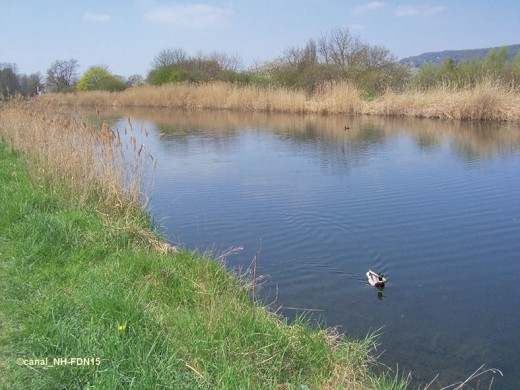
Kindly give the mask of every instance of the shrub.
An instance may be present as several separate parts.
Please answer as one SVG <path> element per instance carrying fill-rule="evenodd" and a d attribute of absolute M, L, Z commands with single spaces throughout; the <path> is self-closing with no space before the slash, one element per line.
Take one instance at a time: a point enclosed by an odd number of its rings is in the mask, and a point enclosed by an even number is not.
<path fill-rule="evenodd" d="M 250 84 L 257 86 L 266 86 L 270 84 L 271 82 L 270 78 L 266 76 L 262 76 L 254 75 L 250 77 Z"/>
<path fill-rule="evenodd" d="M 97 66 L 96 67 L 92 67 L 86 72 L 78 83 L 76 87 L 76 91 L 90 91 L 94 90 L 117 91 L 123 91 L 126 87 L 125 83 L 119 78 L 111 74 L 105 69 L 101 67 Z"/>
<path fill-rule="evenodd" d="M 184 81 L 188 78 L 188 74 L 186 71 L 173 66 L 163 66 L 149 73 L 149 82 L 154 85 L 161 85 L 166 83 L 175 82 L 180 82 Z"/>
<path fill-rule="evenodd" d="M 242 84 L 248 83 L 252 82 L 251 81 L 249 74 L 241 72 L 237 72 L 232 70 L 224 70 L 219 73 L 218 77 L 219 81 L 231 82 L 244 83 Z"/>

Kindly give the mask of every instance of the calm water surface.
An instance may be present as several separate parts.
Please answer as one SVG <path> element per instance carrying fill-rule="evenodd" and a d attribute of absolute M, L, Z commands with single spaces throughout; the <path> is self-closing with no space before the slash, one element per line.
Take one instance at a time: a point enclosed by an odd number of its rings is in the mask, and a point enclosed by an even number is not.
<path fill-rule="evenodd" d="M 150 110 L 123 113 L 137 126 L 151 131 L 145 141 L 158 161 L 155 190 L 150 208 L 157 221 L 162 224 L 172 243 L 220 253 L 231 247 L 244 247 L 242 252 L 227 258 L 229 268 L 247 268 L 259 250 L 258 274 L 269 276 L 261 290 L 264 300 L 290 318 L 306 309 L 327 326 L 336 326 L 343 332 L 358 338 L 381 328 L 379 361 L 403 372 L 413 371 L 414 385 L 425 384 L 439 374 L 436 387 L 463 380 L 482 364 L 501 369 L 505 377 L 494 377 L 494 388 L 515 388 L 520 382 L 520 295 L 518 288 L 520 273 L 520 127 L 423 120 L 401 120 L 365 117 L 321 117 L 281 116 L 219 112 L 179 112 Z M 389 281 L 382 298 L 366 283 L 365 274 L 368 268 L 387 274 Z M 118 128 L 128 126 L 128 119 L 113 113 Z M 486 376 L 481 385 L 485 388 L 491 377 Z"/>

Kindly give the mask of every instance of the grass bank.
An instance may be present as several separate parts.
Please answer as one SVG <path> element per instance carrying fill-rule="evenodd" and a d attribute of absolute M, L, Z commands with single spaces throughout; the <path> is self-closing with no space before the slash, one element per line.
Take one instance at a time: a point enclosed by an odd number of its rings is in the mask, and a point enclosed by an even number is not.
<path fill-rule="evenodd" d="M 270 389 L 365 389 L 404 388 L 404 382 L 387 375 L 377 376 L 371 372 L 371 352 L 375 345 L 373 336 L 362 340 L 347 340 L 331 331 L 312 329 L 301 319 L 292 324 L 251 301 L 249 287 L 224 268 L 223 261 L 181 250 L 168 250 L 150 231 L 146 215 L 142 210 L 142 186 L 123 187 L 141 180 L 139 158 L 145 153 L 131 141 L 126 154 L 117 152 L 123 145 L 117 135 L 104 126 L 95 129 L 64 116 L 48 116 L 38 105 L 2 107 L 0 119 L 0 353 L 2 357 L 0 387 L 16 389 L 88 388 L 97 389 L 137 388 L 149 389 Z M 82 164 L 93 164 L 94 168 L 80 167 L 81 163 L 66 163 L 81 145 L 86 148 L 89 142 L 94 145 Z M 114 173 L 110 180 L 102 179 L 106 171 Z M 139 179 L 128 177 L 129 172 L 138 175 Z"/>
<path fill-rule="evenodd" d="M 464 89 L 456 89 L 445 86 L 432 88 L 426 91 L 407 90 L 399 93 L 389 91 L 369 101 L 363 98 L 361 91 L 347 82 L 328 83 L 319 88 L 310 96 L 302 91 L 280 87 L 263 87 L 220 82 L 196 84 L 183 83 L 138 87 L 115 93 L 96 91 L 72 94 L 47 94 L 41 99 L 56 105 L 79 105 L 99 107 L 107 106 L 120 107 L 154 107 L 196 109 L 219 109 L 249 111 L 320 114 L 361 114 L 391 116 L 402 116 L 446 119 L 500 121 L 520 122 L 520 92 L 489 80 Z"/>

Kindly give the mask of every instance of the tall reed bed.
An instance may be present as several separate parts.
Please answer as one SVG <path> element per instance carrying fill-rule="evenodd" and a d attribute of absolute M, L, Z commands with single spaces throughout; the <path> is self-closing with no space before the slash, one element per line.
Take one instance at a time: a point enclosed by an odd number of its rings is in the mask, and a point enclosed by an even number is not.
<path fill-rule="evenodd" d="M 302 91 L 283 87 L 243 85 L 221 82 L 194 84 L 187 83 L 167 84 L 160 86 L 150 86 L 131 88 L 120 93 L 115 93 L 96 91 L 72 94 L 49 94 L 43 97 L 44 100 L 55 104 L 70 105 L 133 107 L 155 107 L 194 109 L 221 109 L 245 111 L 279 112 L 292 113 L 334 113 L 339 114 L 358 111 L 361 103 L 360 94 L 356 88 L 347 83 L 330 83 L 319 88 L 315 94 L 309 97 Z"/>
<path fill-rule="evenodd" d="M 520 94 L 516 91 L 491 80 L 487 80 L 472 87 L 461 89 L 455 89 L 448 86 L 443 86 L 424 91 L 409 91 L 401 93 L 396 93 L 389 91 L 369 104 L 365 104 L 365 114 L 395 116 L 405 116 L 465 120 L 494 121 L 501 121 L 520 122 Z"/>
<path fill-rule="evenodd" d="M 41 185 L 50 185 L 50 190 L 64 192 L 72 203 L 82 204 L 93 200 L 100 206 L 122 211 L 126 209 L 138 209 L 146 204 L 149 187 L 153 183 L 149 179 L 156 163 L 148 149 L 139 144 L 130 123 L 128 128 L 124 128 L 124 134 L 104 123 L 97 127 L 85 122 L 70 114 L 53 113 L 52 109 L 38 102 L 24 103 L 15 102 L 2 107 L 0 119 L 0 139 L 9 144 L 13 148 L 26 154 L 31 167 L 33 178 L 39 181 Z"/>
<path fill-rule="evenodd" d="M 310 96 L 303 91 L 275 86 L 262 87 L 221 82 L 197 84 L 184 83 L 132 88 L 119 93 L 96 91 L 71 94 L 48 94 L 42 99 L 54 104 L 94 106 L 174 108 L 252 111 L 315 114 L 362 114 L 392 116 L 408 116 L 468 120 L 505 121 L 520 122 L 520 95 L 518 91 L 488 80 L 473 87 L 458 90 L 444 86 L 424 91 L 408 90 L 398 93 L 389 91 L 371 101 L 364 100 L 360 90 L 348 82 L 333 82 L 322 85 Z"/>

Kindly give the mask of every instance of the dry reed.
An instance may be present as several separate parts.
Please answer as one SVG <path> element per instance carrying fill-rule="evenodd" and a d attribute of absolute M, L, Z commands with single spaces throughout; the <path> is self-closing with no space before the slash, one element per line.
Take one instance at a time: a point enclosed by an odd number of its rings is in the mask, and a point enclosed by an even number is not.
<path fill-rule="evenodd" d="M 453 89 L 446 86 L 432 89 L 428 91 L 410 91 L 398 94 L 390 91 L 379 97 L 370 104 L 365 105 L 366 114 L 394 116 L 407 116 L 431 118 L 490 121 L 501 121 L 520 122 L 520 94 L 509 88 L 492 81 L 488 80 L 473 87 L 459 90 Z"/>
<path fill-rule="evenodd" d="M 450 385 L 442 387 L 440 390 L 461 390 L 468 386 L 470 382 L 474 382 L 482 376 L 488 374 L 492 374 L 491 378 L 489 382 L 489 386 L 488 389 L 491 389 L 494 381 L 494 376 L 498 374 L 503 377 L 504 376 L 501 370 L 494 368 L 484 369 L 485 365 L 481 365 L 478 369 L 471 374 L 468 378 L 463 381 L 458 382 Z M 438 374 L 423 390 L 428 390 L 436 381 L 439 376 Z"/>
<path fill-rule="evenodd" d="M 149 151 L 137 142 L 132 128 L 125 130 L 126 136 L 104 123 L 98 127 L 83 122 L 72 115 L 53 114 L 39 102 L 21 103 L 14 102 L 1 108 L 0 127 L 0 140 L 6 142 L 14 149 L 27 154 L 32 176 L 42 185 L 49 184 L 51 191 L 65 191 L 69 200 L 80 204 L 94 200 L 100 205 L 110 207 L 112 211 L 139 208 L 145 206 L 147 201 L 146 194 L 151 184 L 146 173 L 152 173 L 155 162 Z"/>
<path fill-rule="evenodd" d="M 131 88 L 125 91 L 117 93 L 97 91 L 69 94 L 49 94 L 40 98 L 55 105 L 107 107 L 143 107 L 226 110 L 319 114 L 361 114 L 391 116 L 406 116 L 466 120 L 503 121 L 520 122 L 520 94 L 516 91 L 492 81 L 488 80 L 470 88 L 457 90 L 445 86 L 426 91 L 407 91 L 400 93 L 389 91 L 370 102 L 363 100 L 361 91 L 347 82 L 325 83 L 309 96 L 302 91 L 281 87 L 263 87 L 219 82 L 199 84 L 180 83 Z"/>
<path fill-rule="evenodd" d="M 49 94 L 41 98 L 46 101 L 56 105 L 73 105 L 89 106 L 138 107 L 198 109 L 204 109 L 296 113 L 331 113 L 340 114 L 357 112 L 361 106 L 360 92 L 348 83 L 341 83 L 327 84 L 319 88 L 313 96 L 308 97 L 304 92 L 282 87 L 262 87 L 221 82 L 197 84 L 182 83 L 178 84 L 166 84 L 158 87 L 148 86 L 129 89 L 120 93 L 113 93 L 98 91 L 70 94 Z"/>

